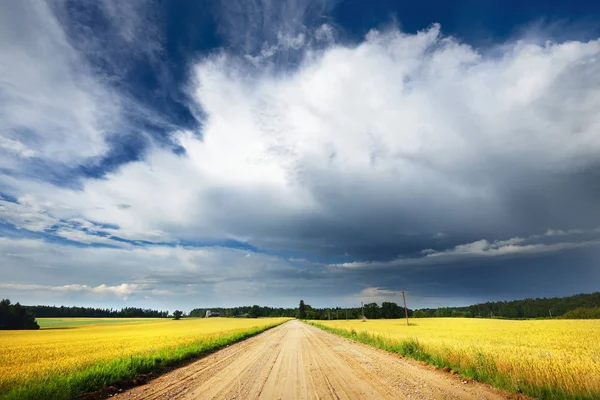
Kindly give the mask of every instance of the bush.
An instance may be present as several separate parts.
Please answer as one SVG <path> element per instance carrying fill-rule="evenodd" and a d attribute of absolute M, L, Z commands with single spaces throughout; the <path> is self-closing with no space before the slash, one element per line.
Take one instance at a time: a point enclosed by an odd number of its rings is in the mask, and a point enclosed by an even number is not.
<path fill-rule="evenodd" d="M 470 312 L 466 311 L 462 312 L 463 311 L 453 311 L 452 310 L 451 317 L 460 318 L 472 318 L 473 316 Z"/>
<path fill-rule="evenodd" d="M 600 319 L 600 307 L 592 308 L 585 308 L 578 308 L 569 311 L 564 314 L 561 318 L 566 319 Z"/>

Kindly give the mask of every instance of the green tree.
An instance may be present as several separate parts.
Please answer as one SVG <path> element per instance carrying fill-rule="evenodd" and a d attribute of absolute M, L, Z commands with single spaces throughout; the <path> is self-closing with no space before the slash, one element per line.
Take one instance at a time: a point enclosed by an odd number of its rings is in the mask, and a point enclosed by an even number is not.
<path fill-rule="evenodd" d="M 388 319 L 400 318 L 404 316 L 404 310 L 394 302 L 382 302 L 381 309 L 381 318 Z"/>
<path fill-rule="evenodd" d="M 569 311 L 564 314 L 561 318 L 568 319 L 600 319 L 600 307 L 595 308 L 578 308 Z"/>
<path fill-rule="evenodd" d="M 300 300 L 299 307 L 298 315 L 298 319 L 306 319 L 306 308 L 305 304 L 303 300 Z"/>
<path fill-rule="evenodd" d="M 6 329 L 7 330 L 24 330 L 26 329 L 35 330 L 40 328 L 36 321 L 34 315 L 18 303 L 11 305 L 11 302 L 7 299 L 0 300 L 0 330 Z"/>
<path fill-rule="evenodd" d="M 435 317 L 449 317 L 451 316 L 451 312 L 450 308 L 446 307 L 441 307 L 437 309 L 435 313 Z"/>
<path fill-rule="evenodd" d="M 257 305 L 253 305 L 250 310 L 249 312 L 249 316 L 253 318 L 258 318 L 262 316 L 262 311 L 261 307 Z"/>
<path fill-rule="evenodd" d="M 174 320 L 180 320 L 183 314 L 183 312 L 178 310 L 176 310 L 173 312 Z"/>
<path fill-rule="evenodd" d="M 376 319 L 380 318 L 380 308 L 377 303 L 373 302 L 373 303 L 364 304 L 364 314 L 366 318 L 371 319 Z"/>

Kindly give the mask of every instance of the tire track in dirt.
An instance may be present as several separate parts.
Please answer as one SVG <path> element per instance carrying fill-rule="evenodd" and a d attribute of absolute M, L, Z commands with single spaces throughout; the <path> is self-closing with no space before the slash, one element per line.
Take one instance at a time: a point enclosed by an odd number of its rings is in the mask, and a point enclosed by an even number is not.
<path fill-rule="evenodd" d="M 426 368 L 411 360 L 330 334 L 314 327 L 293 320 L 256 336 L 230 346 L 191 364 L 164 375 L 146 384 L 115 396 L 121 399 L 383 399 L 481 399 L 497 400 L 515 397 L 510 394 L 493 389 L 486 385 L 472 382 L 464 384 L 459 377 Z"/>

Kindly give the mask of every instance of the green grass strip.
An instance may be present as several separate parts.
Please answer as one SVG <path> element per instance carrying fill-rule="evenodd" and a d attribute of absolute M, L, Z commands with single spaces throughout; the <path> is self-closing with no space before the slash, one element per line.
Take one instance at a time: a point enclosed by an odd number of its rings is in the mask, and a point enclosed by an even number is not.
<path fill-rule="evenodd" d="M 477 381 L 487 383 L 497 388 L 516 393 L 521 393 L 538 399 L 569 400 L 587 400 L 600 399 L 600 393 L 572 393 L 553 387 L 535 385 L 528 382 L 520 381 L 510 377 L 502 375 L 498 370 L 494 361 L 482 353 L 477 353 L 476 362 L 465 367 L 455 365 L 446 357 L 442 354 L 435 354 L 427 353 L 417 339 L 413 338 L 401 341 L 387 339 L 379 335 L 375 335 L 364 332 L 357 332 L 353 329 L 349 330 L 333 328 L 310 321 L 302 321 L 322 330 L 368 345 L 420 361 L 424 361 L 439 368 L 447 367 L 467 377 Z"/>
<path fill-rule="evenodd" d="M 53 374 L 42 380 L 34 380 L 19 386 L 4 394 L 0 394 L 0 399 L 7 400 L 41 400 L 54 399 L 61 400 L 71 399 L 84 393 L 96 391 L 112 385 L 131 380 L 142 374 L 159 371 L 163 371 L 167 368 L 195 358 L 256 335 L 288 321 L 284 321 L 273 325 L 254 329 L 192 344 L 182 347 L 163 349 L 151 354 L 137 355 L 97 363 L 78 371 L 62 374 Z"/>

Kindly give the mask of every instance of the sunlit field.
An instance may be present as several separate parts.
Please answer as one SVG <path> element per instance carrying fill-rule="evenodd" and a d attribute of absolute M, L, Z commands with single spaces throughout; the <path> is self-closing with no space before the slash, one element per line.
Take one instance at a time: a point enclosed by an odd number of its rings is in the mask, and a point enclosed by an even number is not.
<path fill-rule="evenodd" d="M 17 398 L 35 397 L 35 391 L 56 390 L 56 396 L 67 398 L 78 392 L 123 378 L 132 378 L 136 373 L 150 371 L 156 367 L 180 361 L 209 350 L 232 342 L 287 320 L 283 318 L 243 319 L 221 318 L 172 320 L 168 319 L 111 319 L 67 318 L 62 319 L 38 319 L 42 329 L 35 331 L 0 331 L 0 397 L 13 390 L 10 396 Z M 39 398 L 44 398 L 42 392 Z"/>
<path fill-rule="evenodd" d="M 149 318 L 37 318 L 36 320 L 41 328 L 56 328 L 58 329 L 67 327 L 71 327 L 79 325 L 86 325 L 93 324 L 91 325 L 106 324 L 129 323 L 140 322 L 149 322 L 153 320 Z M 156 321 L 160 321 L 160 319 L 155 319 Z"/>
<path fill-rule="evenodd" d="M 311 321 L 326 327 L 343 330 L 346 336 L 438 365 L 448 366 L 467 375 L 513 391 L 522 391 L 537 397 L 548 398 L 600 398 L 600 320 L 529 320 L 523 321 L 455 318 L 410 319 L 411 326 L 406 326 L 406 320 L 370 320 L 363 322 L 359 320 Z M 372 335 L 368 338 L 364 333 Z"/>

